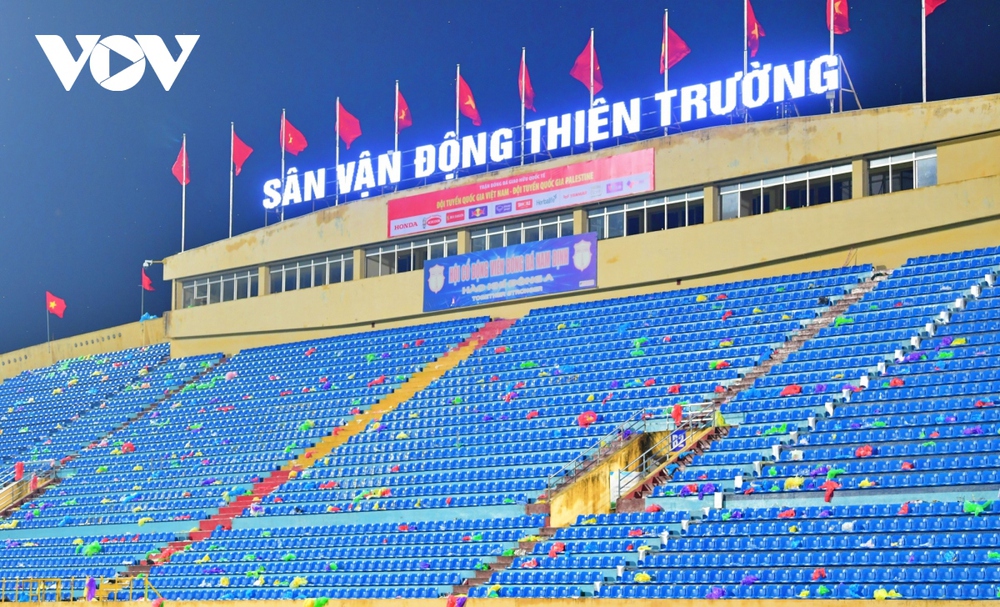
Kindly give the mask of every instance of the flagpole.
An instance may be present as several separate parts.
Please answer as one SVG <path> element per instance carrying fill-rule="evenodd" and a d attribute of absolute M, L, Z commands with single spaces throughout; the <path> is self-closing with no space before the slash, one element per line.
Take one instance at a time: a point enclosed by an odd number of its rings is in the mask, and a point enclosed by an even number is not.
<path fill-rule="evenodd" d="M 456 107 L 455 130 L 455 134 L 456 140 L 459 140 L 459 133 L 460 123 L 459 119 L 460 111 L 460 64 L 456 64 Z"/>
<path fill-rule="evenodd" d="M 235 135 L 234 130 L 234 122 L 231 122 L 231 144 L 230 165 L 229 186 L 230 184 L 229 193 L 229 238 L 232 238 L 233 210 L 233 194 L 234 174 L 233 167 L 234 145 L 234 139 Z"/>
<path fill-rule="evenodd" d="M 141 285 L 140 284 L 141 296 L 141 312 L 140 319 L 144 314 L 144 298 L 145 288 Z"/>
<path fill-rule="evenodd" d="M 335 206 L 339 204 L 339 192 L 340 188 L 339 177 L 339 153 L 340 131 L 340 108 L 339 95 L 336 99 L 336 110 L 335 133 L 335 142 L 336 146 L 335 157 L 335 170 L 337 171 L 337 175 L 335 191 Z"/>
<path fill-rule="evenodd" d="M 672 110 L 670 106 L 668 78 L 669 68 L 669 28 L 668 9 L 664 8 L 663 37 L 663 42 L 664 92 L 667 99 L 668 107 L 668 120 L 672 119 Z M 667 134 L 667 128 L 664 128 L 664 134 Z"/>
<path fill-rule="evenodd" d="M 748 6 L 749 0 L 743 0 L 743 39 L 744 43 L 743 58 L 743 77 L 745 78 L 748 72 L 748 61 L 749 57 L 748 44 Z M 738 110 L 743 112 L 744 123 L 749 121 L 749 113 L 748 111 L 741 101 Z"/>
<path fill-rule="evenodd" d="M 51 352 L 51 347 L 50 343 L 51 339 L 50 334 L 50 321 L 49 316 L 51 315 L 48 308 L 48 305 L 46 305 L 46 320 L 47 342 L 49 351 Z"/>
<path fill-rule="evenodd" d="M 282 110 L 281 133 L 281 172 L 280 172 L 282 188 L 282 198 L 283 198 L 285 182 L 285 159 L 286 137 L 286 111 L 284 107 Z M 284 208 L 282 205 L 280 212 L 280 220 L 283 221 L 284 217 Z"/>
<path fill-rule="evenodd" d="M 748 70 L 748 17 L 747 4 L 749 0 L 743 0 L 743 39 L 744 43 L 743 58 L 743 74 L 745 78 Z"/>
<path fill-rule="evenodd" d="M 926 61 L 926 0 L 921 0 L 921 29 L 922 51 L 921 55 L 922 73 L 922 100 L 925 104 L 927 101 L 927 84 Z"/>
<path fill-rule="evenodd" d="M 394 134 L 394 152 L 398 150 L 399 119 L 399 88 L 398 79 L 395 82 L 395 106 L 394 121 L 395 125 Z"/>
<path fill-rule="evenodd" d="M 185 251 L 185 235 L 186 213 L 186 194 L 187 170 L 186 136 L 186 133 L 182 135 L 182 176 L 181 180 L 182 186 L 182 219 L 181 252 Z"/>
<path fill-rule="evenodd" d="M 590 103 L 589 107 L 593 109 L 594 103 L 594 61 L 595 57 L 594 40 L 594 28 L 591 28 L 590 35 L 590 85 L 589 89 L 590 95 Z M 593 151 L 593 143 L 591 142 L 589 146 L 590 151 Z"/>
<path fill-rule="evenodd" d="M 835 10 L 836 0 L 828 0 L 830 8 L 829 17 L 830 43 L 830 55 L 834 56 L 835 38 Z M 835 100 L 832 96 L 830 99 L 830 114 L 834 113 L 835 109 Z"/>
<path fill-rule="evenodd" d="M 521 125 L 521 153 L 520 164 L 524 165 L 525 133 L 525 84 L 526 62 L 526 51 L 525 47 L 522 47 L 521 67 L 519 76 L 520 78 Z"/>

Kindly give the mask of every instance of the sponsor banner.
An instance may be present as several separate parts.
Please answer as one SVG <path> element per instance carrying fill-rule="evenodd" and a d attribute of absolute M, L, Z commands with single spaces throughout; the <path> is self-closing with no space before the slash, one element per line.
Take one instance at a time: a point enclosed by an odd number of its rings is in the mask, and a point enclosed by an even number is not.
<path fill-rule="evenodd" d="M 394 199 L 388 202 L 388 234 L 389 238 L 543 212 L 654 191 L 654 149 L 642 150 L 500 179 Z"/>
<path fill-rule="evenodd" d="M 424 268 L 424 312 L 444 310 L 585 289 L 597 288 L 596 233 L 585 234 L 528 243 L 428 261 Z"/>

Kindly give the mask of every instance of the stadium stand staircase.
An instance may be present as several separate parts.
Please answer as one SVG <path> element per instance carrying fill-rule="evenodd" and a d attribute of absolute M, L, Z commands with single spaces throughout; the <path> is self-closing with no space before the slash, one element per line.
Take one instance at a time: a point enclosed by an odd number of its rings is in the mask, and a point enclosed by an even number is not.
<path fill-rule="evenodd" d="M 395 410 L 401 403 L 405 402 L 424 389 L 433 382 L 468 358 L 476 351 L 515 323 L 517 319 L 495 319 L 487 323 L 478 331 L 456 346 L 439 359 L 431 363 L 421 371 L 416 373 L 404 384 L 374 405 L 366 412 L 353 418 L 348 424 L 337 429 L 313 447 L 285 465 L 285 471 L 298 471 L 309 467 L 352 437 L 363 431 L 370 423 L 380 421 L 385 414 Z"/>
<path fill-rule="evenodd" d="M 494 561 L 489 563 L 487 569 L 477 569 L 473 577 L 465 579 L 461 585 L 453 586 L 452 595 L 468 595 L 471 589 L 488 583 L 495 573 L 504 571 L 512 566 L 517 556 L 501 556 L 495 557 Z M 529 554 L 534 550 L 535 546 L 541 542 L 547 541 L 555 535 L 557 528 L 547 526 L 542 528 L 530 538 L 521 539 L 518 543 L 517 553 L 522 554 Z"/>
<path fill-rule="evenodd" d="M 78 449 L 66 454 L 56 463 L 39 475 L 37 487 L 33 490 L 29 490 L 29 479 L 13 482 L 0 490 L 0 517 L 5 517 L 25 504 L 45 495 L 46 491 L 60 483 L 62 479 L 59 475 L 60 470 L 75 459 L 79 454 Z M 194 385 L 212 372 L 216 366 L 226 359 L 222 358 L 219 362 L 205 365 L 202 370 L 179 386 L 165 390 L 163 396 L 145 405 L 138 411 L 105 432 L 97 436 L 86 448 L 91 448 L 103 441 L 109 441 L 116 434 L 178 394 L 182 393 L 187 386 Z M 165 363 L 169 357 L 164 356 L 157 364 Z"/>
<path fill-rule="evenodd" d="M 786 361 L 791 354 L 799 350 L 805 342 L 818 335 L 821 330 L 828 327 L 851 307 L 862 299 L 888 277 L 885 273 L 877 272 L 835 303 L 818 317 L 791 336 L 786 343 L 775 349 L 769 358 L 749 371 L 738 381 L 728 387 L 726 391 L 713 399 L 717 407 L 730 402 L 742 391 L 753 386 L 758 378 L 765 376 L 774 367 Z"/>
<path fill-rule="evenodd" d="M 860 301 L 888 276 L 883 273 L 875 273 L 871 277 L 839 299 L 816 318 L 791 335 L 785 343 L 774 349 L 769 357 L 746 373 L 722 393 L 714 398 L 711 409 L 713 415 L 701 416 L 701 423 L 687 428 L 688 432 L 696 432 L 695 436 L 689 439 L 680 453 L 666 455 L 628 495 L 634 503 L 627 503 L 621 511 L 628 512 L 641 511 L 644 504 L 640 498 L 650 492 L 653 486 L 670 479 L 669 471 L 681 468 L 692 460 L 692 455 L 698 455 L 709 449 L 714 441 L 727 436 L 725 424 L 721 424 L 714 414 L 745 390 L 753 387 L 759 378 L 766 376 L 772 368 L 785 362 L 791 354 L 797 351 L 809 340 L 831 325 L 852 306 Z"/>
<path fill-rule="evenodd" d="M 670 448 L 670 435 L 665 435 L 646 449 L 638 458 L 625 466 L 623 470 L 639 476 L 641 480 L 620 496 L 618 502 L 622 512 L 642 511 L 643 506 L 642 496 L 649 493 L 654 485 L 669 479 L 669 471 L 691 460 L 692 455 L 699 454 L 708 449 L 713 441 L 726 436 L 725 425 L 717 423 L 716 413 L 722 406 L 735 398 L 740 392 L 753 386 L 758 378 L 765 376 L 771 369 L 787 360 L 789 356 L 825 328 L 833 324 L 837 318 L 867 295 L 886 277 L 885 273 L 875 272 L 872 276 L 835 301 L 814 319 L 807 321 L 782 344 L 775 348 L 769 356 L 713 398 L 709 407 L 702 404 L 684 407 L 683 420 L 679 426 L 688 433 L 685 446 L 675 451 Z M 628 426 L 624 424 L 600 442 L 599 448 L 585 454 L 580 462 L 571 462 L 549 487 L 546 497 L 551 498 L 558 492 L 566 489 L 590 470 L 618 454 L 627 444 Z M 529 512 L 548 512 L 544 505 Z"/>
<path fill-rule="evenodd" d="M 383 415 L 392 411 L 473 354 L 477 350 L 515 323 L 517 319 L 496 319 L 488 322 L 480 329 L 420 371 L 412 375 L 408 380 L 364 412 L 355 416 L 343 426 L 339 426 L 309 449 L 252 485 L 252 489 L 220 508 L 216 514 L 199 522 L 199 528 L 190 532 L 187 539 L 181 539 L 170 543 L 163 549 L 163 554 L 173 554 L 184 550 L 193 543 L 208 539 L 218 527 L 227 530 L 232 529 L 232 522 L 254 503 L 262 500 L 287 481 L 310 467 L 353 436 L 362 432 L 373 422 L 379 421 Z M 101 595 L 109 597 L 129 587 L 132 577 L 149 574 L 152 566 L 144 563 L 130 566 L 126 572 L 108 583 L 101 586 Z"/>
<path fill-rule="evenodd" d="M 31 491 L 29 479 L 12 482 L 0 490 L 0 517 L 5 517 L 11 512 L 18 509 L 24 504 L 40 496 L 51 486 L 58 484 L 61 479 L 55 474 L 39 477 L 37 487 Z"/>
<path fill-rule="evenodd" d="M 90 445 L 91 447 L 111 438 L 148 414 L 173 397 L 184 392 L 190 386 L 194 386 L 208 376 L 221 364 L 227 359 L 223 357 L 217 361 L 202 367 L 202 371 L 194 375 L 179 386 L 166 390 L 162 398 L 153 401 L 145 405 L 141 409 L 96 438 Z M 73 460 L 79 453 L 69 453 L 62 461 L 63 465 Z M 160 362 L 166 362 L 166 357 Z"/>
<path fill-rule="evenodd" d="M 627 464 L 619 474 L 632 474 L 640 480 L 622 486 L 615 504 L 615 512 L 640 512 L 645 508 L 644 496 L 650 492 L 654 486 L 670 476 L 670 472 L 691 461 L 692 457 L 705 451 L 713 441 L 726 436 L 727 428 L 710 422 L 707 426 L 687 429 L 684 447 L 673 450 L 669 436 L 653 445 L 637 459 Z"/>

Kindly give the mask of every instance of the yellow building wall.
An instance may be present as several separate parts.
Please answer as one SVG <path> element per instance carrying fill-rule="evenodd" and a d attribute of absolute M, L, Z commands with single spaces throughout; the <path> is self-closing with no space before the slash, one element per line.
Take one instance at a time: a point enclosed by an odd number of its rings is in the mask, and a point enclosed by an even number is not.
<path fill-rule="evenodd" d="M 938 157 L 938 183 L 949 183 L 969 179 L 992 176 L 1000 174 L 1000 134 L 995 132 L 980 136 L 968 138 L 939 145 L 937 149 Z"/>
<path fill-rule="evenodd" d="M 681 288 L 842 266 L 849 262 L 894 268 L 913 256 L 1000 244 L 1000 177 L 995 176 L 819 206 L 602 241 L 598 245 L 598 290 L 437 314 L 422 313 L 422 272 L 412 272 L 168 312 L 167 332 L 176 355 L 222 351 L 231 353 L 241 348 L 313 338 L 348 332 L 474 316 L 519 317 L 536 307 Z"/>
<path fill-rule="evenodd" d="M 905 148 L 931 146 L 939 142 L 996 132 L 1000 127 L 1000 96 L 985 96 L 923 104 L 903 105 L 859 111 L 718 127 L 654 140 L 656 149 L 656 187 L 660 190 L 684 189 L 691 186 L 735 180 L 772 172 L 795 172 L 796 168 L 834 161 L 881 155 Z M 976 176 L 959 171 L 947 176 L 951 181 Z"/>
<path fill-rule="evenodd" d="M 600 464 L 560 491 L 549 497 L 550 513 L 549 526 L 556 527 L 568 526 L 576 522 L 577 515 L 582 513 L 593 514 L 610 514 L 611 499 L 610 473 L 618 471 L 637 459 L 648 445 L 663 439 L 663 433 L 650 433 L 633 440 L 613 455 L 603 460 Z"/>
<path fill-rule="evenodd" d="M 79 335 L 25 348 L 0 355 L 0 379 L 7 379 L 29 369 L 41 368 L 65 359 L 151 345 L 166 341 L 165 321 L 161 318 L 147 321 L 131 323 Z"/>

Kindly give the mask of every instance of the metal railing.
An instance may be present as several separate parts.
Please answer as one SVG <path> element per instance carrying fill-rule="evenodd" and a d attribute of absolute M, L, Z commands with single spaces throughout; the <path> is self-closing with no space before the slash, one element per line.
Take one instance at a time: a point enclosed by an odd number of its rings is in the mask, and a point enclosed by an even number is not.
<path fill-rule="evenodd" d="M 48 459 L 46 460 L 34 460 L 24 462 L 24 477 L 30 477 L 33 473 L 41 477 L 57 465 L 56 459 Z M 0 488 L 14 482 L 15 477 L 15 471 L 12 467 L 0 473 Z"/>
<path fill-rule="evenodd" d="M 86 598 L 88 577 L 70 578 L 34 578 L 0 579 L 0 602 L 47 602 L 68 600 L 72 601 Z M 110 593 L 115 594 L 124 590 L 128 590 L 127 601 L 143 599 L 162 598 L 161 594 L 152 584 L 146 575 L 140 578 L 136 577 L 106 579 L 98 584 L 95 598 L 101 598 Z M 112 596 L 108 600 L 116 600 L 118 597 Z"/>
<path fill-rule="evenodd" d="M 18 481 L 13 480 L 14 476 L 13 471 L 7 478 L 10 482 L 0 489 L 0 512 L 3 512 L 16 505 L 32 493 L 30 476 L 38 476 L 38 488 L 46 487 L 58 474 L 58 468 L 56 460 L 47 460 L 26 463 L 24 477 Z"/>
<path fill-rule="evenodd" d="M 601 437 L 597 443 L 582 452 L 556 472 L 549 475 L 546 481 L 546 497 L 552 499 L 554 491 L 558 489 L 562 484 L 589 466 L 605 451 L 615 450 L 627 441 L 638 435 L 645 433 L 646 421 L 646 410 L 641 410 L 617 426 L 609 433 Z"/>
<path fill-rule="evenodd" d="M 662 438 L 651 445 L 636 458 L 621 468 L 617 475 L 617 487 L 613 487 L 612 501 L 616 501 L 621 496 L 632 490 L 672 457 L 694 446 L 693 438 L 697 432 L 716 425 L 716 413 L 719 405 L 710 401 L 682 405 L 681 424 L 671 423 L 669 430 Z M 683 443 L 678 443 L 677 431 L 684 431 Z"/>

